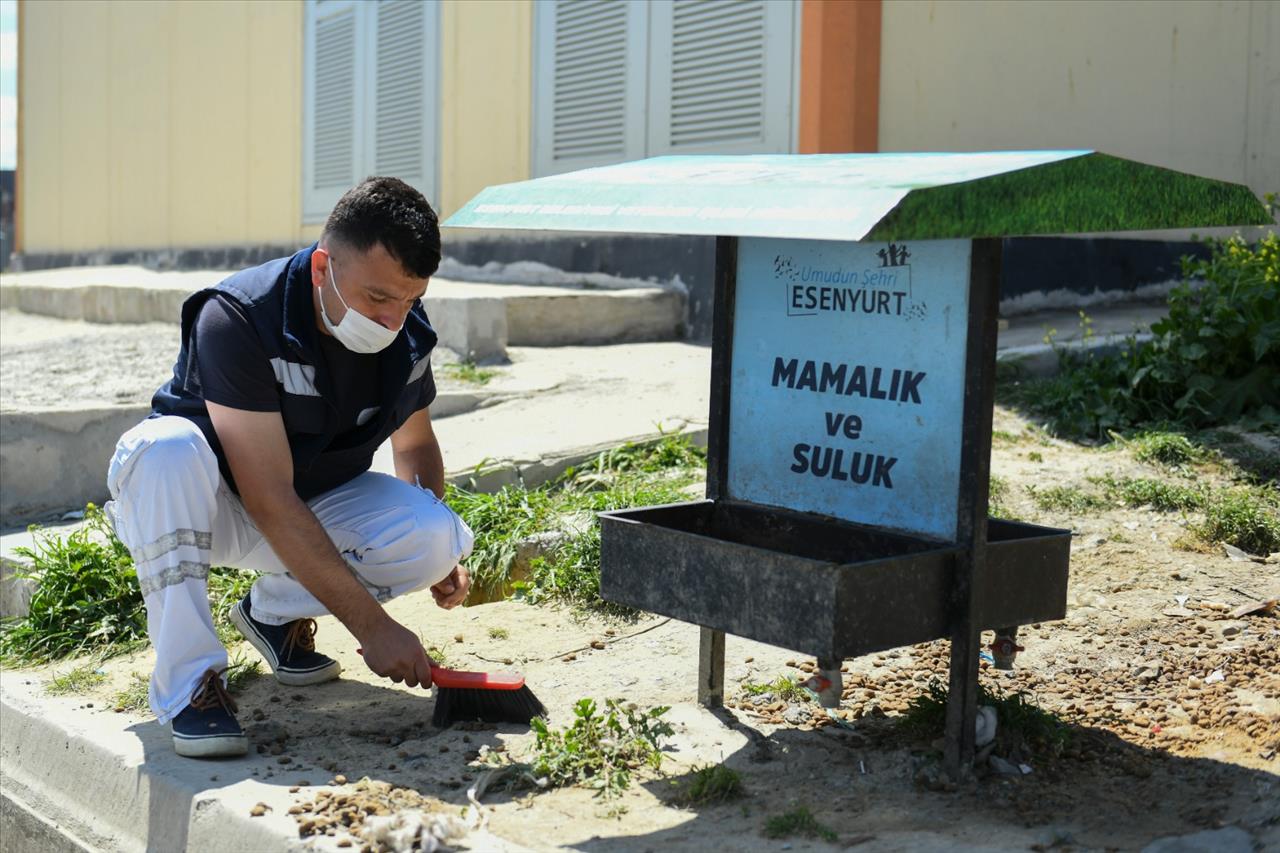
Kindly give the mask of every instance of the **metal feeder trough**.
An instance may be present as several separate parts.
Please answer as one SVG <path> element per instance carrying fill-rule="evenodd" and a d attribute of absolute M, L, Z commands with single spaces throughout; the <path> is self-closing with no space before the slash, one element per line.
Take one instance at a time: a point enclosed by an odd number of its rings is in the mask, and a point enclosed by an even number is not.
<path fill-rule="evenodd" d="M 944 637 L 952 639 L 944 766 L 956 778 L 973 762 L 980 630 L 997 629 L 1000 665 L 1011 666 L 1017 626 L 1065 616 L 1070 532 L 987 517 L 1002 236 L 1264 224 L 1271 219 L 1249 189 L 1086 151 L 976 153 L 662 157 L 487 188 L 444 224 L 451 227 L 716 236 L 707 500 L 601 514 L 601 594 L 604 599 L 701 625 L 698 700 L 710 706 L 722 702 L 725 634 L 729 633 L 812 654 L 827 678 L 823 702 L 838 702 L 841 659 Z"/>

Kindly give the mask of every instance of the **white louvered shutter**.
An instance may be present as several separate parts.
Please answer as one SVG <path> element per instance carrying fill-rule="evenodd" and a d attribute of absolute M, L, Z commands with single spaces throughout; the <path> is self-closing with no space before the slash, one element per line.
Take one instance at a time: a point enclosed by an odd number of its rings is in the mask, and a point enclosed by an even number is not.
<path fill-rule="evenodd" d="M 791 112 L 796 4 L 774 0 L 654 0 L 651 6 L 648 150 L 650 156 L 675 153 L 788 153 L 791 149 Z"/>
<path fill-rule="evenodd" d="M 647 7 L 645 0 L 538 0 L 535 10 L 534 169 L 537 176 L 634 159 L 644 156 L 645 63 L 646 57 Z"/>
<path fill-rule="evenodd" d="M 358 167 L 363 157 L 360 114 L 364 82 L 360 59 L 363 30 L 360 4 L 354 0 L 321 0 L 308 4 L 305 26 L 304 123 L 303 182 L 303 214 L 307 220 L 323 219 L 341 195 L 358 179 Z"/>
<path fill-rule="evenodd" d="M 368 101 L 372 110 L 366 125 L 367 156 L 364 173 L 398 177 L 417 188 L 436 206 L 438 200 L 435 187 L 437 92 L 436 72 L 438 55 L 439 5 L 435 0 L 380 0 L 375 4 L 366 4 L 373 19 L 370 29 L 371 52 Z"/>

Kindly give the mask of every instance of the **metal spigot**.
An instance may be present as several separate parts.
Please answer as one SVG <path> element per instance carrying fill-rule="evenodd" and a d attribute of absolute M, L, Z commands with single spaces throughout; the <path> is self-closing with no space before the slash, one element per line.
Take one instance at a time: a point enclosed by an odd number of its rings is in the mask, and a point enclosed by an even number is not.
<path fill-rule="evenodd" d="M 843 690 L 841 668 L 841 661 L 837 659 L 828 659 L 818 658 L 817 663 L 818 672 L 800 685 L 816 693 L 820 704 L 825 708 L 833 708 L 838 707 L 842 697 Z"/>
<path fill-rule="evenodd" d="M 995 633 L 995 637 L 989 648 L 991 652 L 994 668 L 1004 670 L 1012 670 L 1018 652 L 1025 649 L 1016 643 L 1017 627 L 1013 627 L 997 629 Z"/>

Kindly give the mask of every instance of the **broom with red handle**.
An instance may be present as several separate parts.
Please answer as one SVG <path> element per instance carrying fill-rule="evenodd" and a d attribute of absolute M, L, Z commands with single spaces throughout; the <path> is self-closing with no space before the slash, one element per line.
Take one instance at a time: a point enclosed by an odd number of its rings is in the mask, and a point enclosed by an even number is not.
<path fill-rule="evenodd" d="M 527 725 L 534 716 L 546 716 L 546 708 L 526 685 L 523 674 L 511 672 L 490 673 L 449 669 L 429 661 L 432 679 L 437 691 L 432 721 L 434 726 L 444 728 L 455 722 L 479 720 L 492 723 L 506 722 Z M 357 649 L 358 653 L 363 654 L 363 649 Z"/>

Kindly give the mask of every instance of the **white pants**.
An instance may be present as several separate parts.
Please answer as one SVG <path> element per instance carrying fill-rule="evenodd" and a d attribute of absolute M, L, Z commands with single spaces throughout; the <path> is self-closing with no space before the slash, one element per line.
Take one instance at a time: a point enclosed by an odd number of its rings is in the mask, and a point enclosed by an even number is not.
<path fill-rule="evenodd" d="M 207 594 L 207 577 L 211 564 L 264 572 L 250 590 L 254 619 L 276 625 L 329 612 L 287 570 L 220 475 L 216 458 L 202 432 L 186 418 L 167 416 L 145 420 L 120 438 L 108 471 L 108 487 L 114 500 L 104 508 L 118 536 L 131 552 L 146 605 L 149 635 L 158 656 L 149 689 L 150 707 L 164 724 L 187 706 L 203 671 L 227 666 L 227 654 L 216 636 Z M 368 472 L 307 502 L 356 577 L 379 602 L 438 583 L 472 550 L 473 534 L 466 524 L 431 492 L 384 474 Z"/>

